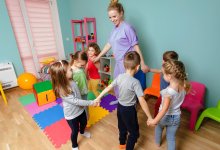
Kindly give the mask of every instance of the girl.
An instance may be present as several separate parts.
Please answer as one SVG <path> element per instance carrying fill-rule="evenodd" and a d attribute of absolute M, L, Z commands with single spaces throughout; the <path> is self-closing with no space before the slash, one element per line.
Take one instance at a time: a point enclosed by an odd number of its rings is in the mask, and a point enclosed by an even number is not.
<path fill-rule="evenodd" d="M 80 129 L 80 134 L 85 137 L 90 138 L 90 134 L 89 132 L 85 132 L 85 128 L 87 124 L 87 120 L 84 106 L 88 106 L 90 105 L 94 106 L 98 106 L 98 103 L 95 101 L 90 101 L 82 100 L 81 97 L 79 90 L 76 84 L 71 80 L 72 74 L 71 67 L 69 66 L 67 61 L 64 60 L 56 62 L 50 66 L 50 72 L 52 81 L 53 89 L 57 97 L 61 97 L 63 101 L 64 116 L 68 123 L 72 131 L 71 135 L 72 147 L 73 150 L 78 150 L 78 146 L 77 142 L 78 132 Z"/>
<path fill-rule="evenodd" d="M 94 93 L 96 97 L 99 95 L 98 89 L 98 85 L 100 82 L 100 76 L 98 71 L 100 67 L 100 63 L 99 62 L 93 63 L 92 60 L 93 59 L 97 56 L 98 56 L 100 52 L 100 48 L 99 48 L 98 44 L 94 43 L 90 43 L 88 46 L 87 54 L 88 56 L 88 62 L 86 68 L 86 73 L 89 80 L 88 83 L 88 89 Z"/>
<path fill-rule="evenodd" d="M 185 97 L 186 92 L 188 92 L 190 87 L 189 81 L 188 83 L 184 65 L 181 61 L 173 60 L 169 60 L 162 65 L 162 71 L 165 81 L 169 82 L 169 86 L 165 89 L 161 91 L 162 101 L 161 106 L 160 104 L 159 112 L 156 117 L 152 120 L 148 121 L 148 125 L 156 125 L 155 132 L 155 140 L 157 145 L 160 146 L 161 142 L 161 139 L 163 128 L 166 127 L 166 135 L 168 146 L 168 150 L 175 150 L 175 138 L 176 132 L 180 124 L 180 113 L 181 115 L 180 107 Z"/>
<path fill-rule="evenodd" d="M 133 27 L 125 21 L 124 20 L 124 9 L 121 3 L 118 3 L 118 0 L 111 0 L 111 2 L 108 7 L 108 15 L 110 20 L 114 25 L 114 27 L 106 44 L 101 52 L 93 61 L 95 62 L 99 60 L 101 56 L 102 56 L 106 53 L 111 49 L 112 49 L 115 58 L 114 79 L 120 74 L 121 74 L 125 73 L 125 69 L 123 63 L 125 54 L 130 51 L 135 51 L 140 55 L 141 59 L 141 69 L 143 72 L 147 72 L 149 68 L 147 67 L 149 66 L 145 65 L 144 59 L 138 43 L 138 39 L 135 31 Z M 116 86 L 114 89 L 115 96 L 118 98 L 119 96 L 119 90 Z M 111 103 L 111 105 L 115 104 L 119 101 L 116 100 Z"/>
<path fill-rule="evenodd" d="M 88 59 L 86 52 L 82 51 L 78 51 L 73 55 L 71 55 L 71 60 L 70 64 L 72 69 L 73 75 L 72 77 L 74 81 L 75 81 L 79 88 L 81 95 L 82 99 L 87 99 L 88 88 L 87 85 L 87 81 L 85 73 L 83 69 L 84 69 L 87 63 Z"/>

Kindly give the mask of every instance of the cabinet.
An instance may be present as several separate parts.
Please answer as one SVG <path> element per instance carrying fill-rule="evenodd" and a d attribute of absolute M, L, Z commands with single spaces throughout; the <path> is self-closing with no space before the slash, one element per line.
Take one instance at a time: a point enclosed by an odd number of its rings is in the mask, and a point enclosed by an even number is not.
<path fill-rule="evenodd" d="M 101 85 L 102 87 L 106 87 L 108 85 L 109 81 L 112 81 L 113 79 L 114 72 L 115 62 L 115 58 L 113 57 L 101 57 L 100 60 L 100 70 L 99 70 L 101 81 Z"/>
<path fill-rule="evenodd" d="M 74 51 L 77 51 L 77 47 L 80 46 L 82 50 L 85 50 L 85 46 L 87 47 L 90 42 L 97 42 L 96 25 L 96 19 L 94 18 L 89 18 L 85 17 L 84 19 L 80 20 L 71 20 L 72 29 L 72 33 L 74 46 Z"/>

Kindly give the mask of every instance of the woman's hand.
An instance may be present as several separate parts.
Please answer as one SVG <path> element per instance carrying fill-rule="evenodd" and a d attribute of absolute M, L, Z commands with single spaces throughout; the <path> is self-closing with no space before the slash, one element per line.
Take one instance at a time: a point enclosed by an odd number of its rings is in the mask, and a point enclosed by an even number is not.
<path fill-rule="evenodd" d="M 95 57 L 91 59 L 93 62 L 94 63 L 98 62 L 100 58 L 98 56 L 96 57 Z"/>

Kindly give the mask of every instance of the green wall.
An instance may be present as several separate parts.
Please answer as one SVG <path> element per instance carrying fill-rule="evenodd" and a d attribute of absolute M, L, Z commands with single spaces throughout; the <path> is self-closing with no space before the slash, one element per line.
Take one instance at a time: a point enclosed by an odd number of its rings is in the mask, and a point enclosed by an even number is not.
<path fill-rule="evenodd" d="M 0 53 L 1 51 L 0 58 L 0 62 L 5 62 L 9 61 L 13 63 L 15 70 L 17 75 L 21 74 L 24 70 L 23 69 L 22 64 L 18 50 L 14 35 L 10 21 L 7 11 L 6 5 L 4 0 L 0 0 Z"/>
<path fill-rule="evenodd" d="M 187 0 L 165 0 L 167 1 L 159 0 L 140 0 L 136 1 L 132 0 L 120 0 L 125 9 L 125 19 L 134 26 L 137 32 L 141 49 L 144 55 L 145 61 L 151 68 L 160 68 L 161 66 L 162 55 L 165 50 L 176 50 L 179 54 L 181 59 L 185 64 L 189 75 L 189 79 L 201 82 L 207 86 L 206 101 L 206 106 L 214 106 L 220 98 L 219 90 L 220 76 L 220 70 L 218 66 L 220 63 L 219 55 L 220 57 L 220 8 L 219 10 L 220 0 L 193 0 L 195 1 Z M 60 2 L 59 9 L 64 9 L 68 9 L 68 15 L 66 10 L 60 17 L 75 19 L 80 19 L 84 17 L 95 17 L 97 20 L 97 29 L 98 43 L 102 48 L 107 40 L 110 32 L 113 26 L 109 20 L 107 14 L 107 7 L 110 0 L 67 0 L 65 4 Z M 67 53 L 73 47 L 72 42 L 66 42 L 65 38 L 70 36 L 71 32 L 67 19 L 67 22 L 61 22 L 63 25 L 62 29 L 65 48 L 68 48 Z M 151 81 L 151 73 L 147 73 L 148 86 Z M 62 7 L 67 6 L 69 7 L 62 8 Z"/>
<path fill-rule="evenodd" d="M 62 0 L 57 0 L 57 4 L 59 16 L 61 29 L 62 33 L 64 47 L 66 58 L 69 58 L 69 54 L 74 52 L 73 51 L 74 47 L 73 49 L 72 35 L 71 22 L 70 23 L 71 17 L 70 11 L 72 8 L 71 4 L 70 6 L 69 4 L 71 0 L 65 0 L 65 2 Z"/>

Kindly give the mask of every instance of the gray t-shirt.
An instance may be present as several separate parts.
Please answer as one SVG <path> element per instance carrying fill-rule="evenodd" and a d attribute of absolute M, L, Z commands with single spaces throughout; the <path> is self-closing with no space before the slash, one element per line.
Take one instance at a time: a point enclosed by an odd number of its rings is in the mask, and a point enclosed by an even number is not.
<path fill-rule="evenodd" d="M 167 115 L 177 115 L 181 114 L 181 112 L 180 107 L 183 102 L 184 99 L 186 94 L 185 90 L 183 90 L 179 92 L 175 91 L 175 90 L 168 86 L 168 87 L 160 92 L 162 97 L 162 101 L 160 106 L 159 111 L 161 111 L 163 106 L 164 98 L 166 97 L 170 97 L 170 105 L 168 110 L 166 114 Z"/>
<path fill-rule="evenodd" d="M 64 115 L 65 119 L 70 120 L 75 118 L 82 114 L 85 109 L 84 105 L 85 106 L 88 106 L 93 104 L 95 102 L 91 101 L 83 100 L 81 99 L 81 95 L 79 90 L 75 82 L 71 82 L 71 86 L 73 93 L 65 97 L 61 97 L 63 101 L 63 105 Z"/>
<path fill-rule="evenodd" d="M 126 106 L 131 106 L 136 104 L 137 98 L 138 97 L 144 96 L 144 95 L 140 82 L 132 76 L 126 73 L 122 74 L 120 74 L 112 83 L 113 86 L 117 86 L 119 89 L 119 96 L 118 100 L 121 105 Z"/>

